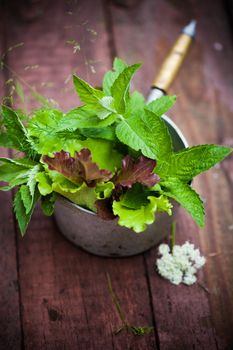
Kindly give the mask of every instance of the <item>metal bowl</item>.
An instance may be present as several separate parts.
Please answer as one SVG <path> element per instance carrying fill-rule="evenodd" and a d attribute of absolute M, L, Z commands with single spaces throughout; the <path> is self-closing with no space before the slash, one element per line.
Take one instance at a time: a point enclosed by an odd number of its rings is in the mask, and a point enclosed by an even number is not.
<path fill-rule="evenodd" d="M 160 212 L 156 214 L 156 221 L 152 224 L 142 233 L 136 233 L 128 228 L 122 227 L 117 224 L 118 219 L 107 221 L 100 218 L 94 213 L 75 204 L 60 196 L 55 207 L 55 218 L 58 226 L 65 237 L 76 245 L 87 251 L 96 255 L 108 257 L 123 257 L 135 255 L 146 251 L 156 245 L 170 233 L 171 224 L 175 217 L 177 204 L 173 202 L 173 214 L 170 218 L 166 212 Z M 188 147 L 187 141 L 177 126 L 166 116 L 162 116 L 167 125 L 173 141 L 174 149 L 177 151 L 182 149 Z"/>

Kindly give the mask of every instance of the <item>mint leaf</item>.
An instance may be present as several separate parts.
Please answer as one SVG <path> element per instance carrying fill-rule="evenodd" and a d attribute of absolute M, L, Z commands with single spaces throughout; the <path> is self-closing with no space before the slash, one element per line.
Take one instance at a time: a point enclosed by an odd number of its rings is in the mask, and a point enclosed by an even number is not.
<path fill-rule="evenodd" d="M 104 95 L 105 94 L 101 91 L 96 89 L 91 86 L 86 82 L 77 76 L 75 75 L 73 75 L 73 82 L 75 86 L 75 88 L 79 96 L 81 101 L 87 104 L 92 105 L 96 105 L 96 104 Z"/>
<path fill-rule="evenodd" d="M 203 203 L 199 196 L 190 185 L 184 183 L 178 179 L 174 178 L 168 178 L 170 179 L 160 182 L 160 186 L 162 187 L 162 190 L 165 195 L 174 199 L 184 207 L 188 211 L 195 221 L 200 227 L 204 227 L 204 210 Z"/>
<path fill-rule="evenodd" d="M 166 125 L 163 119 L 153 112 L 146 109 L 145 110 L 145 114 L 142 115 L 142 118 L 148 129 L 151 136 L 154 137 L 153 147 L 153 151 L 156 155 L 156 159 L 166 160 L 166 162 L 169 158 L 172 152 L 172 144 L 171 137 L 168 130 Z"/>
<path fill-rule="evenodd" d="M 114 98 L 115 103 L 115 107 L 118 113 L 122 114 L 125 110 L 125 106 L 126 102 L 129 98 L 129 92 L 130 82 L 132 78 L 132 77 L 136 71 L 140 66 L 140 64 L 137 64 L 127 67 L 122 71 L 114 82 L 111 88 L 111 94 Z"/>
<path fill-rule="evenodd" d="M 116 134 L 119 140 L 133 149 L 137 151 L 141 150 L 142 154 L 147 157 L 152 159 L 156 159 L 156 155 L 153 151 L 153 147 L 155 140 L 154 135 L 150 134 L 149 130 L 141 119 L 140 117 L 134 116 L 136 117 L 131 117 L 127 119 L 123 119 L 116 127 Z"/>
<path fill-rule="evenodd" d="M 172 147 L 171 138 L 165 123 L 162 119 L 152 112 L 145 109 L 145 113 L 141 118 L 136 116 L 128 118 L 123 120 L 117 125 L 116 130 L 116 134 L 120 141 L 125 144 L 137 151 L 141 150 L 142 154 L 147 157 L 153 159 L 160 159 L 168 161 L 170 156 L 172 152 Z"/>
<path fill-rule="evenodd" d="M 144 96 L 142 94 L 137 91 L 136 91 L 131 94 L 129 99 L 126 105 L 126 110 L 124 114 L 124 118 L 129 118 L 127 117 L 134 116 L 141 117 L 142 114 L 144 114 L 145 102 Z"/>
<path fill-rule="evenodd" d="M 26 231 L 33 212 L 35 205 L 38 200 L 40 196 L 38 191 L 36 189 L 32 206 L 30 211 L 27 213 L 25 208 L 24 203 L 22 199 L 20 190 L 18 190 L 15 196 L 14 201 L 14 209 L 15 213 L 18 223 L 22 237 L 24 235 Z"/>
<path fill-rule="evenodd" d="M 67 129 L 75 130 L 78 128 L 98 128 L 108 126 L 114 123 L 117 117 L 117 115 L 113 113 L 109 114 L 109 116 L 102 120 L 97 116 L 97 112 L 93 108 L 92 110 L 85 106 L 83 106 L 74 109 L 68 112 L 65 116 L 62 121 L 62 123 L 59 127 L 60 132 L 61 131 Z"/>
<path fill-rule="evenodd" d="M 114 71 L 109 71 L 104 75 L 103 82 L 103 90 L 106 95 L 111 95 L 111 88 L 114 82 L 122 71 L 127 67 L 127 64 L 120 59 L 119 58 L 115 58 L 114 60 L 113 67 Z"/>
<path fill-rule="evenodd" d="M 150 110 L 152 112 L 157 116 L 160 117 L 164 114 L 173 106 L 176 101 L 176 96 L 163 96 L 153 101 L 146 106 L 146 109 Z"/>
<path fill-rule="evenodd" d="M 183 181 L 183 182 L 187 182 L 197 175 L 207 170 L 222 160 L 228 155 L 232 152 L 232 149 L 227 147 L 216 145 L 201 145 L 197 146 L 191 147 L 176 153 L 173 153 L 170 161 L 169 168 L 164 172 L 158 170 L 162 177 L 175 177 Z"/>

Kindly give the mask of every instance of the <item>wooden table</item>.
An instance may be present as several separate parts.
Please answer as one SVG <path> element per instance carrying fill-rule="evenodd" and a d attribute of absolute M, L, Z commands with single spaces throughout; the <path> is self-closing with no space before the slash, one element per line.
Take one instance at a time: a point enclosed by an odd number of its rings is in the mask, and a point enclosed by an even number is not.
<path fill-rule="evenodd" d="M 189 217 L 180 209 L 177 226 L 177 241 L 181 243 L 189 240 L 199 247 L 208 260 L 206 266 L 198 275 L 199 283 L 209 289 L 209 293 L 198 284 L 188 287 L 183 285 L 175 286 L 158 276 L 155 270 L 156 248 L 142 255 L 125 259 L 106 259 L 93 256 L 75 247 L 60 234 L 53 219 L 42 216 L 40 208 L 36 210 L 26 236 L 22 239 L 18 231 L 11 207 L 12 193 L 0 192 L 0 350 L 34 349 L 99 349 L 103 350 L 118 349 L 179 349 L 233 349 L 233 238 L 232 193 L 233 168 L 229 158 L 214 169 L 199 177 L 194 186 L 206 201 L 206 227 L 200 231 Z M 222 1 L 189 1 L 173 0 L 119 1 L 112 3 L 98 0 L 74 1 L 9 1 L 7 6 L 1 5 L 1 51 L 5 53 L 5 69 L 1 71 L 0 82 L 2 96 L 9 93 L 10 82 L 5 82 L 12 77 L 16 77 L 24 87 L 26 95 L 30 93 L 29 84 L 48 97 L 59 102 L 60 107 L 66 110 L 79 104 L 70 80 L 70 74 L 74 71 L 94 85 L 100 84 L 103 73 L 110 68 L 113 57 L 118 55 L 130 63 L 143 62 L 143 67 L 134 80 L 133 87 L 147 95 L 151 80 L 181 29 L 192 17 L 198 20 L 198 36 L 170 93 L 178 95 L 177 104 L 170 113 L 171 118 L 179 125 L 191 145 L 201 143 L 215 143 L 233 145 L 233 129 L 232 116 L 233 104 L 231 28 L 227 11 Z M 136 325 L 151 325 L 155 327 L 154 333 L 140 338 L 123 332 L 116 336 L 112 332 L 120 323 L 107 287 L 106 273 L 110 274 L 112 282 L 130 322 Z M 1 155 L 8 155 L 7 151 L 1 150 Z M 27 106 L 35 106 L 31 99 Z"/>

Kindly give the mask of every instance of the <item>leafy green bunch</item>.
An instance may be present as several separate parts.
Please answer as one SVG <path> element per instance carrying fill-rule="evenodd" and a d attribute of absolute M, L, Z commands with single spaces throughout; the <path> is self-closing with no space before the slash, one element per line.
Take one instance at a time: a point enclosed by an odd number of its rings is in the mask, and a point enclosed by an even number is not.
<path fill-rule="evenodd" d="M 230 148 L 216 145 L 201 145 L 178 150 L 173 148 L 173 141 L 162 115 L 172 107 L 176 100 L 175 96 L 165 96 L 147 104 L 139 92 L 130 93 L 130 81 L 140 65 L 136 64 L 129 66 L 116 57 L 112 71 L 105 73 L 102 89 L 94 88 L 77 76 L 73 77 L 74 85 L 83 105 L 64 113 L 61 111 L 47 106 L 33 111 L 29 118 L 6 106 L 2 106 L 2 122 L 0 132 L 0 146 L 12 148 L 20 152 L 17 158 L 0 158 L 0 181 L 6 182 L 0 189 L 7 190 L 17 187 L 14 202 L 14 208 L 21 232 L 25 233 L 36 203 L 40 200 L 43 212 L 47 215 L 52 215 L 58 194 L 77 204 L 94 212 L 104 219 L 110 220 L 118 217 L 118 224 L 139 232 L 144 231 L 148 225 L 153 223 L 158 212 L 165 212 L 172 215 L 172 205 L 169 199 L 174 199 L 188 211 L 199 226 L 204 225 L 204 211 L 203 204 L 199 196 L 190 185 L 190 181 L 197 175 L 207 170 L 225 157 L 232 151 Z"/>

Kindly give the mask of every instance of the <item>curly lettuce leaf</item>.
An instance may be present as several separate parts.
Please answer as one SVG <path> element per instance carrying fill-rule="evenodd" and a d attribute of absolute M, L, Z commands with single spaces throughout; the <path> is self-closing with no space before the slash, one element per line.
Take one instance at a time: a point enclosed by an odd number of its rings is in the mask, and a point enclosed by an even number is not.
<path fill-rule="evenodd" d="M 90 210 L 94 212 L 97 210 L 95 204 L 97 197 L 94 187 L 88 187 L 85 183 L 85 182 L 80 185 L 81 186 L 76 186 L 76 190 L 72 192 L 63 187 L 58 183 L 53 183 L 53 190 L 58 193 L 70 200 L 72 202 Z"/>
<path fill-rule="evenodd" d="M 121 186 L 130 188 L 134 183 L 140 183 L 148 187 L 154 186 L 160 179 L 153 171 L 156 165 L 156 161 L 150 159 L 143 156 L 140 157 L 135 161 L 131 156 L 127 155 L 122 161 L 122 168 L 120 173 L 115 181 L 116 183 L 121 185 Z"/>
<path fill-rule="evenodd" d="M 38 172 L 36 176 L 36 180 L 38 183 L 38 189 L 41 195 L 43 196 L 47 196 L 47 195 L 52 193 L 53 189 L 52 188 L 52 181 L 48 174 L 45 172 Z"/>
<path fill-rule="evenodd" d="M 121 153 L 115 148 L 117 148 L 115 144 L 107 140 L 95 139 L 88 138 L 87 140 L 83 141 L 82 142 L 82 148 L 87 148 L 91 152 L 92 160 L 97 164 L 99 168 L 103 169 L 107 169 L 113 173 L 118 169 L 120 168 L 122 159 L 123 157 Z"/>
<path fill-rule="evenodd" d="M 171 205 L 166 197 L 161 195 L 160 197 L 148 196 L 149 203 L 143 206 L 139 209 L 131 209 L 122 205 L 121 201 L 113 201 L 113 213 L 119 217 L 118 223 L 120 226 L 124 226 L 130 229 L 132 229 L 137 233 L 143 232 L 147 228 L 147 224 L 148 225 L 152 224 L 155 220 L 155 214 L 158 210 L 162 211 L 166 211 L 171 216 Z"/>
<path fill-rule="evenodd" d="M 115 187 L 114 183 L 110 181 L 109 181 L 105 183 L 97 183 L 95 189 L 96 196 L 98 200 L 103 200 L 110 197 L 111 196 L 113 191 Z"/>
<path fill-rule="evenodd" d="M 71 157 L 69 153 L 63 151 L 55 153 L 53 158 L 47 156 L 43 156 L 42 160 L 47 164 L 50 170 L 55 170 L 62 174 L 72 182 L 79 184 L 84 181 L 90 186 L 95 186 L 96 182 L 105 180 L 106 181 L 113 177 L 110 171 L 103 169 L 99 169 L 96 163 L 92 162 L 91 152 L 86 148 L 85 148 L 78 152 L 75 153 L 74 157 Z"/>

